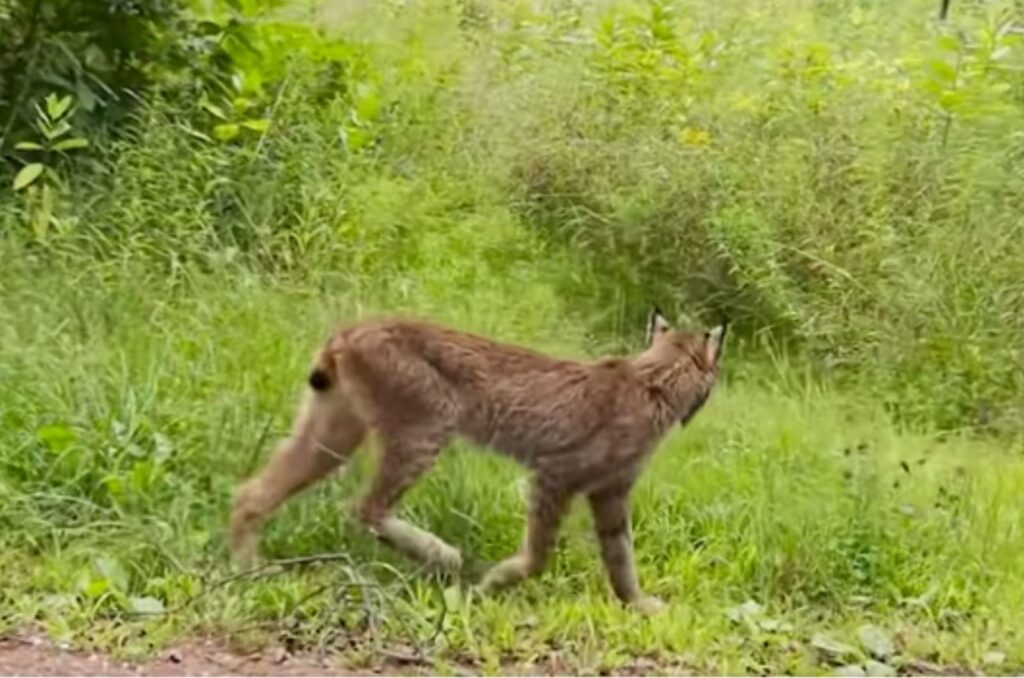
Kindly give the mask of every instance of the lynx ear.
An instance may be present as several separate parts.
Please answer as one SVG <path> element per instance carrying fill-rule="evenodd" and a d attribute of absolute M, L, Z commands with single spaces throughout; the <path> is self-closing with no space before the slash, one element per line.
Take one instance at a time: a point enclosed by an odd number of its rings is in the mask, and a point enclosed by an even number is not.
<path fill-rule="evenodd" d="M 721 324 L 705 333 L 705 357 L 708 365 L 716 365 L 721 355 L 728 328 L 728 321 L 724 319 Z"/>
<path fill-rule="evenodd" d="M 654 306 L 650 313 L 647 328 L 645 343 L 650 345 L 655 335 L 666 331 L 671 327 L 658 307 Z"/>

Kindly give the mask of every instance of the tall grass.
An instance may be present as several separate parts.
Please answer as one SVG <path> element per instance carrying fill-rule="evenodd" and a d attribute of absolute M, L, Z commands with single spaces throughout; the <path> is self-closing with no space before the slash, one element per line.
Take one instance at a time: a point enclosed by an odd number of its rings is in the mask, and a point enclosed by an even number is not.
<path fill-rule="evenodd" d="M 141 113 L 134 136 L 111 150 L 108 171 L 83 177 L 60 218 L 65 236 L 104 251 L 148 251 L 166 259 L 201 259 L 237 251 L 272 271 L 335 267 L 374 286 L 397 270 L 428 272 L 434 239 L 417 235 L 423 221 L 495 224 L 504 246 L 521 238 L 574 261 L 558 287 L 604 336 L 636 323 L 651 299 L 696 318 L 730 314 L 748 336 L 763 333 L 805 351 L 822 369 L 860 378 L 900 421 L 1010 433 L 1021 428 L 1022 291 L 1015 274 L 1022 243 L 1024 56 L 1014 3 L 964 4 L 949 24 L 936 23 L 931 0 L 891 4 L 859 1 L 816 3 L 793 0 L 750 7 L 734 2 L 472 3 L 464 6 L 325 3 L 313 19 L 268 13 L 253 22 L 251 40 L 264 49 L 262 57 L 240 59 L 240 92 L 155 103 Z M 466 237 L 485 237 L 493 229 L 470 226 Z M 217 142 L 225 127 L 237 136 Z"/>
<path fill-rule="evenodd" d="M 1020 650 L 1013 631 L 1020 598 L 1022 462 L 993 443 L 897 432 L 876 404 L 854 394 L 841 395 L 786 365 L 731 366 L 728 380 L 693 426 L 671 436 L 637 491 L 634 521 L 640 570 L 647 585 L 674 605 L 668 617 L 639 625 L 610 598 L 582 506 L 569 517 L 550 573 L 513 594 L 466 604 L 443 593 L 414 565 L 377 546 L 344 516 L 369 459 L 362 455 L 344 479 L 324 484 L 288 505 L 270 525 L 264 545 L 267 556 L 283 558 L 326 552 L 350 553 L 352 565 L 201 592 L 226 571 L 223 530 L 231 489 L 287 428 L 309 352 L 330 320 L 390 304 L 387 298 L 323 295 L 315 288 L 234 267 L 212 273 L 183 269 L 175 285 L 130 263 L 72 274 L 70 260 L 55 272 L 37 262 L 17 264 L 3 273 L 4 381 L 3 410 L 2 540 L 9 576 L 7 623 L 37 621 L 58 637 L 141 651 L 171 634 L 250 628 L 261 620 L 305 645 L 335 644 L 338 632 L 357 641 L 353 661 L 382 643 L 428 642 L 444 605 L 450 606 L 443 639 L 427 645 L 441 661 L 565 661 L 575 671 L 628 665 L 639 655 L 715 671 L 814 669 L 801 643 L 822 630 L 843 637 L 867 619 L 899 632 L 905 657 L 976 663 L 992 642 L 1016 659 Z M 523 526 L 519 473 L 508 463 L 458 445 L 404 502 L 406 515 L 463 547 L 481 567 L 515 549 Z M 584 340 L 564 334 L 556 322 L 538 326 L 533 306 L 522 301 L 497 314 L 451 311 L 449 321 L 566 354 Z M 147 597 L 176 612 L 147 623 L 151 634 L 140 639 L 132 612 Z M 753 628 L 730 622 L 728 611 L 750 598 L 767 607 Z M 527 293 L 537 305 L 546 303 L 544 275 L 534 272 Z M 353 597 L 352 583 L 369 577 L 384 593 Z M 431 308 L 427 298 L 404 302 L 411 308 Z"/>
<path fill-rule="evenodd" d="M 1006 654 L 1005 668 L 1024 663 L 1016 621 L 1024 597 L 1021 481 L 1022 219 L 1024 59 L 1012 3 L 958 4 L 951 24 L 935 24 L 933 2 L 692 2 L 325 3 L 306 13 L 295 3 L 251 17 L 249 39 L 260 53 L 238 53 L 240 91 L 189 98 L 158 92 L 139 109 L 131 131 L 71 174 L 44 215 L 51 229 L 32 231 L 44 207 L 21 194 L 0 196 L 0 563 L 13 574 L 0 596 L 0 623 L 42 623 L 53 635 L 134 651 L 184 633 L 260 630 L 310 645 L 346 646 L 353 659 L 368 658 L 383 643 L 421 644 L 439 662 L 469 662 L 488 670 L 513 661 L 588 671 L 637 666 L 641 655 L 668 667 L 727 672 L 818 671 L 824 662 L 808 645 L 822 631 L 854 643 L 856 626 L 873 621 L 893 632 L 904 667 L 919 659 L 975 665 L 994 648 Z M 728 312 L 740 331 L 729 352 L 724 386 L 690 428 L 672 435 L 638 490 L 634 521 L 642 579 L 673 605 L 666 618 L 639 623 L 609 598 L 583 511 L 572 513 L 553 569 L 540 580 L 497 600 L 465 600 L 346 524 L 345 508 L 367 462 L 288 505 L 269 527 L 264 550 L 277 558 L 331 550 L 350 553 L 353 562 L 202 591 L 226 570 L 223 529 L 230 492 L 286 429 L 311 349 L 333 323 L 385 309 L 413 312 L 566 356 L 636 349 L 642 316 L 652 300 L 694 325 Z M 522 528 L 519 474 L 510 464 L 457 445 L 404 503 L 411 517 L 487 562 L 514 550 Z M 171 613 L 141 621 L 131 614 L 156 605 Z"/>

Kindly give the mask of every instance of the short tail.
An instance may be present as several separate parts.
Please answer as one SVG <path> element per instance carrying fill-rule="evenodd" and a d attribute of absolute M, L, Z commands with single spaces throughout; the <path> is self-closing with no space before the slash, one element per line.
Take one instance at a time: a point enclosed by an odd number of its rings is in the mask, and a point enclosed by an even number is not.
<path fill-rule="evenodd" d="M 317 355 L 308 377 L 308 384 L 315 391 L 322 392 L 330 390 L 336 380 L 335 352 L 332 348 L 330 344 L 327 345 Z"/>

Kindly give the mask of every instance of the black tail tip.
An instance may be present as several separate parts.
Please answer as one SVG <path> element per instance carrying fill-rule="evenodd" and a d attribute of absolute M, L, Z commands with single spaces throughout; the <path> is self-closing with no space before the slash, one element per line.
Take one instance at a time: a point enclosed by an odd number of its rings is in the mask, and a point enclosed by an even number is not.
<path fill-rule="evenodd" d="M 309 386 L 316 391 L 326 391 L 330 386 L 330 378 L 325 370 L 317 368 L 310 373 L 308 380 Z"/>

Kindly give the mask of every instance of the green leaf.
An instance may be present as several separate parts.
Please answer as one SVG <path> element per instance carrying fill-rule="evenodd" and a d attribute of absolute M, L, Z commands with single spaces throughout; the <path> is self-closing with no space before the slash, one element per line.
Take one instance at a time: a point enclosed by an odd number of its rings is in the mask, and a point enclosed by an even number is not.
<path fill-rule="evenodd" d="M 216 35 L 222 31 L 222 26 L 210 20 L 202 20 L 195 26 L 201 35 Z"/>
<path fill-rule="evenodd" d="M 24 166 L 16 175 L 13 182 L 13 188 L 15 191 L 24 189 L 33 183 L 40 175 L 43 171 L 44 167 L 42 163 L 31 163 Z"/>
<path fill-rule="evenodd" d="M 236 124 L 222 124 L 214 127 L 213 131 L 216 138 L 221 141 L 229 141 L 235 138 L 239 133 L 239 126 Z"/>
<path fill-rule="evenodd" d="M 129 580 L 127 573 L 119 561 L 111 557 L 101 557 L 96 560 L 95 565 L 97 570 L 106 580 L 110 582 L 111 587 L 120 591 L 127 591 Z"/>
<path fill-rule="evenodd" d="M 145 597 L 133 597 L 129 599 L 129 604 L 133 612 L 141 614 L 159 614 L 163 613 L 165 609 L 163 603 L 157 598 L 147 596 Z"/>
<path fill-rule="evenodd" d="M 378 114 L 382 105 L 381 99 L 376 92 L 367 90 L 358 100 L 355 105 L 355 110 L 361 121 L 372 121 Z"/>
<path fill-rule="evenodd" d="M 46 150 L 43 146 L 37 143 L 25 141 L 26 142 L 20 142 L 14 146 L 16 150 L 22 150 L 39 151 Z"/>
<path fill-rule="evenodd" d="M 57 151 L 64 151 L 76 149 L 85 148 L 89 146 L 89 142 L 88 139 L 77 137 L 66 139 L 54 144 L 53 149 Z"/>
<path fill-rule="evenodd" d="M 442 593 L 446 607 L 450 610 L 456 611 L 464 608 L 465 600 L 461 592 L 457 586 L 449 586 L 442 591 Z"/>
<path fill-rule="evenodd" d="M 269 126 L 269 121 L 265 119 L 248 119 L 241 123 L 242 126 L 250 130 L 261 133 L 265 132 Z"/>
<path fill-rule="evenodd" d="M 951 111 L 959 107 L 966 99 L 965 95 L 962 91 L 948 90 L 942 93 L 939 98 L 939 104 L 945 111 Z"/>
<path fill-rule="evenodd" d="M 201 103 L 201 107 L 215 117 L 221 120 L 227 120 L 227 116 L 221 108 L 211 102 L 205 101 Z"/>
<path fill-rule="evenodd" d="M 66 448 L 75 441 L 76 436 L 73 430 L 62 424 L 54 424 L 45 426 L 37 430 L 36 435 L 37 440 L 44 444 L 55 452 L 59 452 Z"/>
<path fill-rule="evenodd" d="M 892 656 L 895 651 L 894 645 L 887 632 L 875 625 L 869 624 L 865 624 L 858 628 L 857 635 L 862 647 L 870 653 L 875 659 L 885 660 Z"/>
<path fill-rule="evenodd" d="M 873 678 L 886 678 L 893 677 L 898 675 L 897 671 L 891 666 L 885 663 L 873 660 L 870 660 L 865 663 L 864 667 L 866 675 Z"/>
<path fill-rule="evenodd" d="M 837 641 L 826 635 L 818 633 L 811 638 L 810 645 L 820 652 L 825 657 L 833 660 L 857 658 L 859 655 L 857 649 L 847 644 Z"/>
<path fill-rule="evenodd" d="M 196 130 L 190 126 L 183 124 L 179 124 L 178 127 L 191 136 L 192 136 L 205 142 L 210 143 L 214 140 L 205 134 L 200 131 Z"/>
<path fill-rule="evenodd" d="M 67 112 L 71 105 L 72 101 L 71 96 L 65 96 L 59 99 L 52 93 L 46 97 L 46 107 L 48 115 L 51 121 L 55 121 L 61 118 Z"/>
<path fill-rule="evenodd" d="M 742 604 L 727 610 L 726 614 L 730 621 L 737 622 L 755 619 L 763 610 L 762 606 L 755 601 L 749 599 Z"/>
<path fill-rule="evenodd" d="M 929 66 L 935 76 L 939 79 L 946 82 L 953 82 L 957 80 L 957 71 L 953 66 L 942 60 L 936 59 L 929 62 Z"/>
<path fill-rule="evenodd" d="M 163 461 L 169 458 L 174 453 L 174 446 L 170 439 L 160 433 L 153 434 L 154 449 L 153 456 L 156 461 Z"/>
<path fill-rule="evenodd" d="M 65 121 L 61 121 L 50 128 L 45 128 L 41 130 L 48 140 L 52 140 L 62 136 L 71 130 L 71 125 Z"/>
<path fill-rule="evenodd" d="M 111 588 L 108 580 L 103 578 L 99 578 L 90 580 L 83 589 L 83 593 L 90 599 L 96 599 L 105 593 Z"/>
<path fill-rule="evenodd" d="M 113 475 L 105 477 L 102 481 L 103 485 L 107 488 L 108 493 L 116 500 L 121 500 L 124 496 L 124 481 L 120 476 Z"/>

